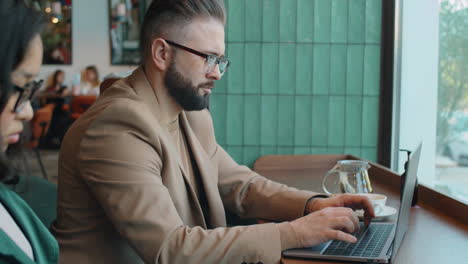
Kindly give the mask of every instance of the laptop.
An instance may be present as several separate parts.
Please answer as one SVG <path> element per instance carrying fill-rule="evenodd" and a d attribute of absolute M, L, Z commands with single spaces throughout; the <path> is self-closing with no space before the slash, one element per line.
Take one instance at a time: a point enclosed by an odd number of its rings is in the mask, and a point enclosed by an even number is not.
<path fill-rule="evenodd" d="M 362 223 L 359 231 L 354 234 L 358 239 L 358 243 L 349 243 L 337 240 L 330 241 L 313 247 L 296 249 L 291 249 L 283 251 L 283 256 L 310 259 L 320 259 L 350 261 L 378 263 L 390 263 L 392 256 L 396 255 L 408 227 L 409 218 L 411 205 L 416 183 L 417 173 L 422 145 L 421 142 L 409 158 L 407 176 L 403 188 L 397 222 L 395 223 L 371 223 L 366 229 Z"/>

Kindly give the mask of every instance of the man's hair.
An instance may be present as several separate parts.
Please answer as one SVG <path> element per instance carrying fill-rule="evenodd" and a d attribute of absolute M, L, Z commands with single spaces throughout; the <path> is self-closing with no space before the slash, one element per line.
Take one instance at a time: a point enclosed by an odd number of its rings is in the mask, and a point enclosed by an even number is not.
<path fill-rule="evenodd" d="M 152 41 L 156 37 L 162 37 L 167 30 L 170 30 L 176 26 L 180 28 L 192 20 L 198 17 L 210 17 L 220 20 L 224 25 L 226 22 L 226 14 L 223 0 L 153 0 L 146 13 L 144 19 L 141 29 L 140 40 L 140 50 L 142 61 L 143 63 L 150 50 Z"/>

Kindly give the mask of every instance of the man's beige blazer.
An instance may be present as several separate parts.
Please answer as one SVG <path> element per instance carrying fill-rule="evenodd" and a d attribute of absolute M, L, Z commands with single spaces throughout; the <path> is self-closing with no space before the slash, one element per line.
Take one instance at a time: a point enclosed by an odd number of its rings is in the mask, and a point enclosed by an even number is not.
<path fill-rule="evenodd" d="M 153 90 L 143 70 L 139 68 L 131 76 L 116 83 L 105 91 L 85 114 L 75 122 L 66 135 L 60 152 L 58 186 L 58 217 L 52 229 L 60 245 L 60 263 L 68 263 L 179 263 L 236 263 L 248 262 L 278 263 L 281 256 L 280 233 L 275 223 L 227 228 L 225 210 L 244 217 L 284 221 L 302 217 L 307 199 L 316 194 L 297 190 L 268 180 L 235 162 L 216 141 L 211 117 L 209 111 L 182 112 L 180 116 L 181 127 L 186 133 L 187 143 L 193 154 L 201 179 L 201 185 L 206 196 L 206 214 L 204 215 L 192 185 L 182 167 L 179 155 L 162 121 L 167 114 L 167 94 Z"/>

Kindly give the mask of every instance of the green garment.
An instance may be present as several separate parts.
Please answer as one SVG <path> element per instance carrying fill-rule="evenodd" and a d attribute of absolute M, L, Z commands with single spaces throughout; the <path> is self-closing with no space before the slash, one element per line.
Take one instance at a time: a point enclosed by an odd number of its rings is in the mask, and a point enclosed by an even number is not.
<path fill-rule="evenodd" d="M 0 229 L 0 264 L 8 263 L 9 264 L 19 263 L 23 264 L 34 263 L 58 263 L 58 251 L 59 253 L 58 243 L 41 221 L 34 213 L 28 205 L 15 193 L 3 184 L 0 183 L 0 201 L 15 221 L 31 245 L 33 252 L 35 261 L 33 261 L 26 255 L 22 249 L 18 247 L 2 229 Z"/>

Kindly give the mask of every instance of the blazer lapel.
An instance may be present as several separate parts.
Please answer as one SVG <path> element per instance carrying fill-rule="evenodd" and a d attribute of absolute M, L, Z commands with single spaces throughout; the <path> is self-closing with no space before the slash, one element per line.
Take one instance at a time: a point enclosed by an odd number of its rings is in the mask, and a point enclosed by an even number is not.
<path fill-rule="evenodd" d="M 200 225 L 205 228 L 207 228 L 207 224 L 205 220 L 204 214 L 197 196 L 193 185 L 194 183 L 189 179 L 188 174 L 184 168 L 184 167 L 180 158 L 178 151 L 175 149 L 173 144 L 169 144 L 171 145 L 167 145 L 167 147 L 171 153 L 170 155 L 176 157 L 177 159 L 179 169 L 180 169 L 185 182 L 186 188 L 187 188 L 190 195 L 192 201 L 191 201 L 195 206 L 196 210 L 193 215 L 193 216 L 197 218 L 195 219 L 197 223 L 201 223 Z M 164 132 L 167 141 L 171 137 L 165 132 Z"/>
<path fill-rule="evenodd" d="M 226 221 L 223 203 L 222 203 L 215 178 L 217 178 L 217 171 L 211 164 L 208 156 L 198 140 L 195 134 L 192 130 L 184 112 L 182 112 L 180 116 L 182 122 L 181 123 L 186 135 L 187 140 L 198 168 L 202 186 L 206 197 L 208 213 L 205 217 L 207 220 L 208 228 L 212 228 L 222 226 L 226 226 Z"/>
<path fill-rule="evenodd" d="M 184 167 L 180 157 L 179 153 L 174 144 L 167 144 L 166 146 L 168 150 L 170 156 L 175 158 L 177 160 L 178 166 L 184 179 L 186 187 L 190 195 L 192 201 L 190 202 L 194 203 L 197 211 L 195 215 L 197 215 L 197 223 L 203 223 L 203 226 L 206 227 L 206 222 L 203 216 L 203 211 L 195 191 L 195 187 L 190 179 L 189 180 L 188 174 Z M 165 142 L 173 142 L 172 137 L 164 129 L 161 133 L 162 140 Z"/>
<path fill-rule="evenodd" d="M 159 123 L 162 128 L 159 132 L 163 142 L 173 142 L 172 138 L 167 131 L 166 126 L 161 118 L 166 110 L 166 109 L 163 105 L 167 101 L 166 95 L 162 94 L 158 96 L 147 79 L 143 70 L 140 66 L 132 75 L 128 77 L 132 88 L 141 99 L 151 110 L 152 114 Z M 175 147 L 175 144 L 167 144 L 166 146 L 170 154 L 170 156 L 176 159 L 182 174 L 192 201 L 195 205 L 197 212 L 193 213 L 197 223 L 202 223 L 202 225 L 205 229 L 207 224 L 203 215 L 203 211 L 195 191 L 193 184 L 189 179 L 187 171 L 185 170 L 178 151 Z"/>
<path fill-rule="evenodd" d="M 143 70 L 140 66 L 129 78 L 132 87 L 135 91 L 140 99 L 151 109 L 152 113 L 156 120 L 158 120 L 162 128 L 160 132 L 164 142 L 171 142 L 173 141 L 171 137 L 166 129 L 166 125 L 162 119 L 160 118 L 164 116 L 165 109 L 162 106 L 164 98 L 159 98 L 152 87 L 147 79 Z M 172 157 L 175 157 L 180 168 L 193 194 L 194 194 L 193 186 L 191 184 L 187 179 L 187 173 L 184 169 L 182 162 L 178 154 L 178 152 L 173 144 L 168 144 L 167 147 Z"/>

